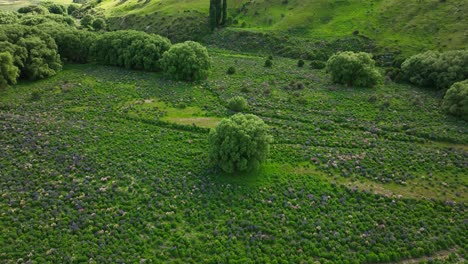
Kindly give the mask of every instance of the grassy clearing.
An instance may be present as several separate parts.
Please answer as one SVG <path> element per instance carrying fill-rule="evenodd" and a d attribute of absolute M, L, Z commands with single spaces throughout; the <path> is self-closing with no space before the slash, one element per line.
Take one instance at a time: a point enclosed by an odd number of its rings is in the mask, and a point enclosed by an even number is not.
<path fill-rule="evenodd" d="M 7 263 L 30 260 L 38 262 L 78 262 L 92 259 L 97 262 L 181 262 L 188 263 L 238 261 L 242 263 L 279 260 L 333 263 L 348 260 L 360 262 L 387 262 L 429 255 L 456 247 L 458 253 L 463 254 L 466 243 L 467 155 L 468 135 L 466 123 L 444 115 L 439 110 L 439 97 L 435 94 L 409 86 L 390 83 L 371 89 L 343 87 L 331 84 L 325 71 L 297 67 L 297 61 L 274 57 L 272 68 L 262 67 L 266 58 L 218 50 L 213 52 L 214 72 L 207 81 L 192 84 L 171 81 L 158 74 L 91 65 L 66 65 L 64 71 L 49 79 L 31 83 L 24 83 L 0 92 L 0 150 L 1 176 L 0 259 Z M 247 175 L 222 175 L 208 163 L 207 127 L 212 127 L 218 119 L 232 114 L 225 108 L 226 101 L 237 94 L 248 99 L 248 112 L 258 115 L 269 124 L 275 140 L 268 162 L 258 170 Z M 236 66 L 236 75 L 226 75 L 229 66 Z M 298 82 L 305 87 L 296 90 Z"/>
<path fill-rule="evenodd" d="M 461 0 L 442 2 L 438 0 L 412 1 L 397 0 L 379 1 L 366 0 L 328 1 L 307 1 L 291 0 L 285 5 L 282 0 L 268 1 L 264 0 L 256 1 L 245 1 L 236 0 L 228 1 L 230 14 L 237 23 L 230 27 L 257 32 L 282 32 L 297 37 L 319 40 L 333 40 L 350 36 L 356 31 L 377 41 L 379 46 L 394 49 L 402 50 L 405 55 L 412 54 L 429 49 L 457 49 L 464 48 L 468 42 L 465 26 L 467 22 L 464 14 L 468 13 L 468 6 Z M 124 1 L 105 0 L 100 5 L 109 17 L 121 17 L 131 15 L 145 17 L 142 21 L 132 18 L 132 24 L 142 29 L 153 26 L 152 22 L 162 15 L 171 20 L 178 17 L 188 16 L 186 12 L 193 12 L 208 15 L 208 2 L 199 0 L 183 1 L 170 0 L 166 1 L 153 0 L 144 2 L 135 0 Z"/>

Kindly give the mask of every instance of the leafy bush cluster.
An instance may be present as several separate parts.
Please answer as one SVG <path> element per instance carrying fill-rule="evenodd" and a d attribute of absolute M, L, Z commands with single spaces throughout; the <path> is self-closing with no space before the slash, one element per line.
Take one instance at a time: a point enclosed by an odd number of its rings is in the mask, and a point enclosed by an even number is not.
<path fill-rule="evenodd" d="M 199 43 L 191 41 L 186 41 L 186 42 L 173 45 L 168 51 L 163 54 L 161 61 L 161 65 L 166 74 L 178 80 L 191 81 L 206 79 L 210 73 L 211 61 L 207 49 Z"/>
<path fill-rule="evenodd" d="M 151 71 L 156 71 L 160 70 L 160 65 L 159 61 L 165 51 L 168 51 L 171 46 L 170 41 L 166 38 L 156 35 L 133 30 L 126 30 L 124 31 L 106 32 L 97 37 L 92 48 L 92 53 L 97 62 L 106 65 L 117 66 L 124 67 L 128 69 L 133 69 Z"/>
<path fill-rule="evenodd" d="M 349 51 L 347 52 L 341 52 L 334 55 L 327 61 L 327 71 L 330 72 L 333 82 L 343 84 L 350 86 L 371 87 L 377 84 L 382 77 L 375 66 L 375 62 L 372 58 L 370 54 L 362 52 L 355 53 Z"/>
<path fill-rule="evenodd" d="M 468 121 L 468 80 L 465 81 L 454 83 L 447 91 L 443 99 L 442 106 L 445 111 L 450 114 L 456 116 L 460 117 L 463 119 Z"/>
<path fill-rule="evenodd" d="M 401 67 L 403 78 L 413 84 L 424 87 L 435 88 L 441 90 L 448 89 L 453 83 L 467 79 L 468 79 L 468 50 L 460 50 L 458 51 L 449 51 L 441 53 L 433 51 L 429 51 L 419 54 L 413 56 L 404 61 Z"/>
<path fill-rule="evenodd" d="M 268 126 L 257 116 L 250 114 L 236 114 L 230 118 L 222 120 L 215 129 L 211 130 L 209 139 L 211 148 L 210 153 L 211 161 L 225 172 L 229 173 L 249 171 L 258 167 L 262 161 L 266 160 L 269 150 L 269 145 L 272 141 L 272 137 L 268 134 Z"/>
<path fill-rule="evenodd" d="M 19 69 L 14 64 L 12 55 L 8 52 L 0 52 L 0 89 L 4 88 L 9 84 L 15 84 L 17 79 L 19 75 Z"/>
<path fill-rule="evenodd" d="M 19 69 L 21 77 L 32 80 L 39 79 L 54 75 L 57 71 L 61 70 L 62 65 L 60 59 L 57 49 L 57 45 L 52 37 L 38 28 L 15 24 L 13 25 L 3 25 L 0 29 L 0 50 L 11 55 L 13 59 L 13 64 Z M 9 55 L 4 55 L 6 59 Z"/>

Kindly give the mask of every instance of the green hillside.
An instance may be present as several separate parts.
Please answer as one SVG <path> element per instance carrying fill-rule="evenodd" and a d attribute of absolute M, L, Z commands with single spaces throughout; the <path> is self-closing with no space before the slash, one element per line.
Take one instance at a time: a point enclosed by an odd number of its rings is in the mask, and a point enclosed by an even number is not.
<path fill-rule="evenodd" d="M 421 50 L 432 49 L 456 49 L 465 47 L 468 42 L 467 19 L 463 14 L 468 14 L 468 6 L 464 0 L 441 1 L 437 0 L 410 1 L 398 0 L 375 1 L 367 0 L 318 0 L 312 1 L 286 0 L 260 0 L 252 1 L 232 0 L 228 2 L 232 24 L 230 28 L 242 28 L 246 30 L 258 32 L 279 32 L 298 37 L 317 39 L 333 40 L 358 33 L 375 40 L 379 45 L 385 47 L 396 47 L 407 53 L 413 53 Z M 192 15 L 189 23 L 180 23 L 184 26 L 201 27 L 208 13 L 208 0 L 149 0 L 145 1 L 137 0 L 104 0 L 97 6 L 103 9 L 107 17 L 115 19 L 120 17 L 119 26 L 138 28 L 148 30 L 155 27 L 161 30 L 165 27 L 164 20 L 173 24 L 174 19 L 186 17 Z M 123 17 L 133 18 L 131 27 Z M 193 23 L 197 16 L 199 23 Z"/>

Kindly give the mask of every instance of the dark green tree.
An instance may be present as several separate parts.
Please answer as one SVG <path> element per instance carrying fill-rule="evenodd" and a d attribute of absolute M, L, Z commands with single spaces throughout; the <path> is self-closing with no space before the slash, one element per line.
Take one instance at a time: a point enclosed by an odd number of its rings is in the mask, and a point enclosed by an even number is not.
<path fill-rule="evenodd" d="M 211 29 L 212 29 L 225 25 L 227 20 L 227 0 L 210 0 L 210 8 L 209 12 L 210 18 L 209 16 L 210 25 Z"/>

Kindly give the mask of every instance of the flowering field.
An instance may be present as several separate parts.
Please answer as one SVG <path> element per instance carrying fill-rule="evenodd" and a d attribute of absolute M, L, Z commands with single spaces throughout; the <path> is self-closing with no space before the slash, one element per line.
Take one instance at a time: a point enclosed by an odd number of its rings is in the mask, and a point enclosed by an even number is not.
<path fill-rule="evenodd" d="M 295 60 L 273 58 L 273 68 L 263 68 L 265 58 L 222 51 L 212 51 L 214 69 L 208 81 L 192 84 L 170 81 L 160 75 L 92 65 L 68 65 L 55 77 L 32 83 L 24 82 L 0 93 L 0 263 L 46 262 L 135 263 L 228 263 L 364 263 L 391 262 L 441 255 L 439 262 L 456 263 L 466 258 L 467 242 L 468 127 L 465 123 L 439 112 L 439 96 L 413 87 L 389 82 L 374 89 L 352 88 L 333 85 L 324 71 L 298 67 Z M 218 120 L 231 114 L 225 107 L 227 99 L 239 94 L 248 100 L 248 112 L 258 115 L 270 125 L 274 141 L 268 162 L 250 175 L 222 175 L 208 164 L 208 131 Z M 225 74 L 229 66 L 237 68 L 234 75 Z"/>

